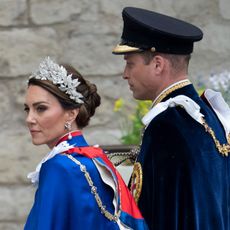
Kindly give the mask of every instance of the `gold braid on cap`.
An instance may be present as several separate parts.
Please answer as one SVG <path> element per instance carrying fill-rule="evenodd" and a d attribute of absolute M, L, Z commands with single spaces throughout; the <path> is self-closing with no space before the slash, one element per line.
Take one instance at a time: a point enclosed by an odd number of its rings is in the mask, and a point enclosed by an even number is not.
<path fill-rule="evenodd" d="M 72 79 L 72 74 L 68 75 L 66 69 L 62 66 L 60 66 L 56 63 L 49 58 L 51 57 L 47 57 L 39 64 L 39 69 L 32 73 L 32 74 L 29 78 L 29 79 L 33 78 L 41 80 L 46 80 L 50 81 L 55 85 L 57 85 L 59 89 L 69 95 L 69 98 L 78 103 L 82 104 L 85 102 L 80 98 L 83 98 L 83 95 L 76 90 L 77 86 L 81 83 L 76 79 Z"/>

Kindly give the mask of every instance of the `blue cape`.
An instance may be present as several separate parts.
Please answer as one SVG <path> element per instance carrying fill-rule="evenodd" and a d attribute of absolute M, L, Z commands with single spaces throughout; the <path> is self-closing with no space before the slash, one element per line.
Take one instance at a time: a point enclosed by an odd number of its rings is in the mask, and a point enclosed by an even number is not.
<path fill-rule="evenodd" d="M 119 229 L 117 222 L 111 221 L 102 214 L 84 174 L 76 163 L 68 158 L 66 155 L 57 154 L 57 155 L 43 163 L 40 171 L 38 188 L 35 195 L 34 203 L 25 225 L 25 230 L 71 230 L 112 229 L 116 230 Z M 73 145 L 77 147 L 70 149 L 68 153 L 86 167 L 89 174 L 106 209 L 112 214 L 115 212 L 113 203 L 113 199 L 115 195 L 113 189 L 102 180 L 102 176 L 98 170 L 93 160 L 94 155 L 103 166 L 113 170 L 112 174 L 115 180 L 120 176 L 115 174 L 118 172 L 113 168 L 112 163 L 108 161 L 101 149 L 88 146 L 80 132 L 75 132 L 76 134 L 72 139 L 68 140 L 69 145 Z M 126 186 L 124 191 L 120 185 L 118 200 L 121 212 L 120 220 L 131 229 L 148 229 L 134 201 L 132 202 L 132 197 Z M 123 204 L 122 200 L 128 201 L 126 210 L 131 210 L 130 214 L 122 210 Z M 84 153 L 86 148 L 87 154 L 93 158 L 89 157 Z M 101 153 L 101 157 L 96 153 L 97 151 Z M 123 198 L 127 196 L 126 200 Z"/>

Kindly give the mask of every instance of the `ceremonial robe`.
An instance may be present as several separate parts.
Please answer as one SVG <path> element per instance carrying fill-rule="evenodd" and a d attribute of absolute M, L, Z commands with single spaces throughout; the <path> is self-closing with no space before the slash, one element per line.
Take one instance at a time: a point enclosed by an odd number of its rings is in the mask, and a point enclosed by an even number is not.
<path fill-rule="evenodd" d="M 141 163 L 142 188 L 138 203 L 138 205 L 150 229 L 155 230 L 230 230 L 230 157 L 221 155 L 216 146 L 212 137 L 201 124 L 196 121 L 180 106 L 173 106 L 156 116 L 147 127 L 144 133 L 141 149 L 137 162 Z M 227 143 L 226 136 L 222 125 L 213 111 L 199 96 L 191 84 L 169 94 L 163 101 L 166 101 L 179 95 L 184 95 L 190 98 L 199 105 L 206 121 L 209 127 L 214 131 L 216 138 L 222 145 Z"/>
<path fill-rule="evenodd" d="M 39 182 L 35 197 L 34 204 L 25 225 L 25 230 L 90 230 L 95 229 L 100 230 L 109 229 L 113 230 L 122 229 L 148 229 L 132 197 L 122 179 L 101 149 L 88 146 L 88 145 L 80 132 L 73 132 L 71 141 L 65 136 L 60 141 L 61 143 L 65 141 L 67 145 L 73 146 L 66 151 L 56 155 L 42 164 L 39 176 Z M 120 209 L 118 219 L 114 221 L 109 219 L 104 215 L 95 198 L 93 190 L 98 194 L 103 204 L 103 208 L 113 215 L 116 207 Z M 85 174 L 86 171 L 90 177 L 94 186 L 90 186 Z M 110 185 L 108 182 L 108 177 L 114 181 L 114 185 L 110 179 Z M 76 159 L 79 165 L 72 159 Z M 71 158 L 67 157 L 71 154 Z"/>

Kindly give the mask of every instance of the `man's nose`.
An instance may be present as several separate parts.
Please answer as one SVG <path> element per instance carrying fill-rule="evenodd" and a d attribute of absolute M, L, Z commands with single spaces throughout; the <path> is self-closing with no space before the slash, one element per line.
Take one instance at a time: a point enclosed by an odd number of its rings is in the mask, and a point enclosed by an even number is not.
<path fill-rule="evenodd" d="M 126 68 L 126 66 L 123 72 L 123 76 L 122 74 L 123 79 L 128 79 L 128 74 Z"/>

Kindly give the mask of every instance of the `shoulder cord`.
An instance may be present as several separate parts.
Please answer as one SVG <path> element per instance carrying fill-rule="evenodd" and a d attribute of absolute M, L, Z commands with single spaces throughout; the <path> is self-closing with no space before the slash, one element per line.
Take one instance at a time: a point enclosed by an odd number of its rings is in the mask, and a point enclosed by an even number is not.
<path fill-rule="evenodd" d="M 95 186 L 94 185 L 92 180 L 87 170 L 85 165 L 81 164 L 81 162 L 77 160 L 77 159 L 70 155 L 69 154 L 65 154 L 65 155 L 79 166 L 81 171 L 83 172 L 86 179 L 91 189 L 91 193 L 93 194 L 98 205 L 102 214 L 108 219 L 111 221 L 117 222 L 119 218 L 120 214 L 120 209 L 115 215 L 111 214 L 107 209 L 106 211 L 106 206 L 104 206 L 100 197 L 98 193 L 97 192 L 97 187 Z"/>

